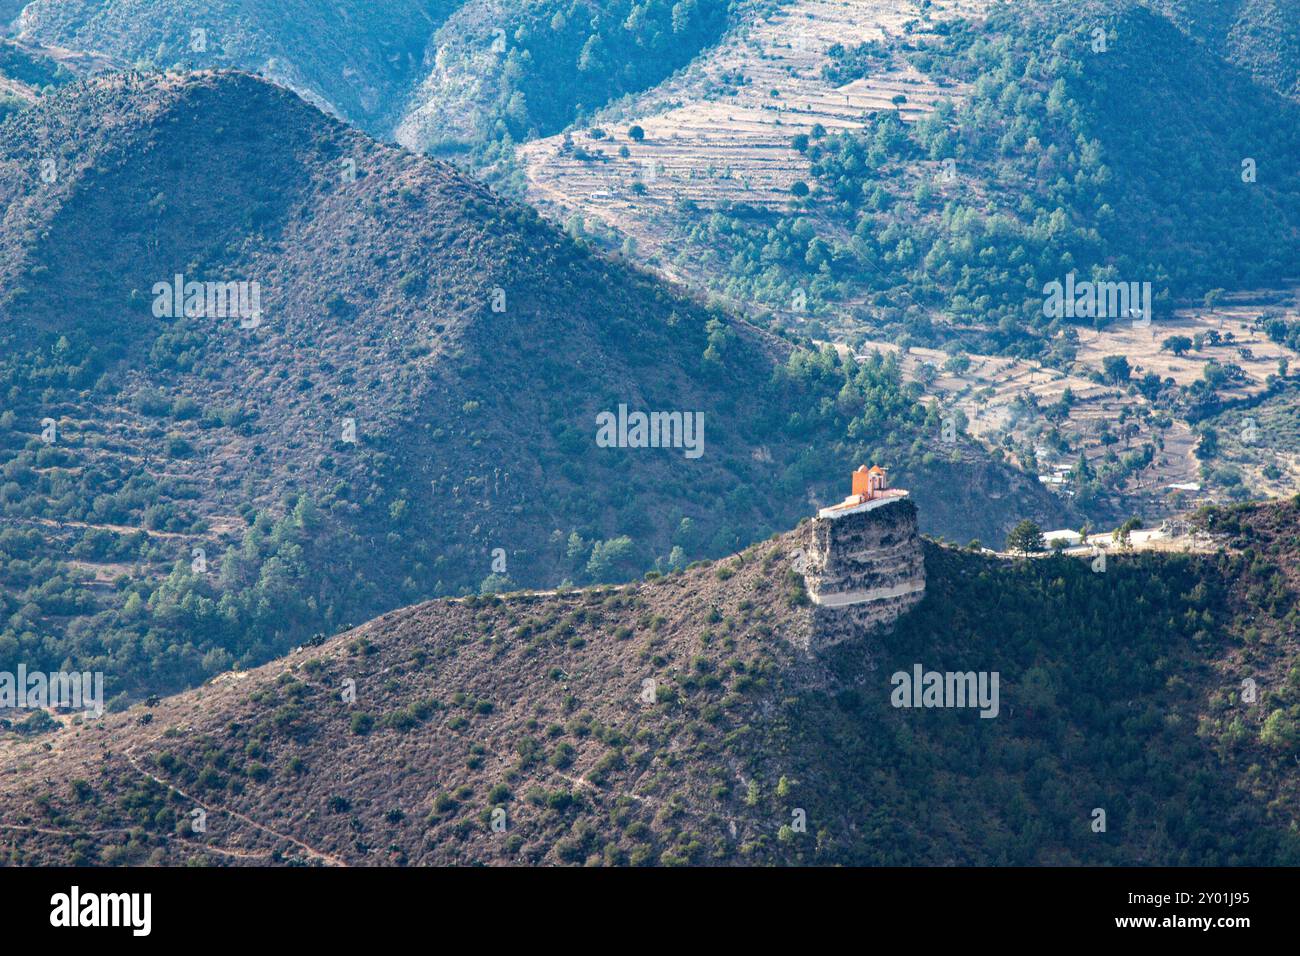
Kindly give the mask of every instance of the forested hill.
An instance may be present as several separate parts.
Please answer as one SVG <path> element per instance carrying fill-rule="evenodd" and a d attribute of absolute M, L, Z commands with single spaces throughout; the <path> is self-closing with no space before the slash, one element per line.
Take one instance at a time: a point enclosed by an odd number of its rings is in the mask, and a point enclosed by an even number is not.
<path fill-rule="evenodd" d="M 1058 526 L 1069 514 L 1033 481 L 959 443 L 941 443 L 940 422 L 887 359 L 850 360 L 795 348 L 579 246 L 527 209 L 502 200 L 446 165 L 368 140 L 279 87 L 242 74 L 150 75 L 103 76 L 53 92 L 5 122 L 0 140 L 0 398 L 0 570 L 0 663 L 91 666 L 107 671 L 115 692 L 173 689 L 425 597 L 515 586 L 618 580 L 728 552 L 794 523 L 818 502 L 842 498 L 850 469 L 865 460 L 884 461 L 927 507 L 927 528 L 957 540 L 996 540 L 1025 512 Z M 596 416 L 620 408 L 703 416 L 698 449 L 599 446 Z M 176 308 L 176 275 L 185 283 L 258 285 L 259 316 Z"/>
<path fill-rule="evenodd" d="M 901 104 L 869 114 L 860 130 L 822 129 L 795 139 L 808 159 L 810 179 L 797 183 L 788 211 L 762 215 L 738 206 L 713 215 L 681 217 L 681 255 L 707 263 L 705 273 L 730 294 L 785 309 L 796 289 L 808 291 L 808 310 L 831 317 L 847 311 L 876 335 L 975 352 L 1041 356 L 1058 365 L 1073 359 L 1070 321 L 1043 312 L 1043 286 L 1072 272 L 1101 281 L 1151 282 L 1157 321 L 1175 305 L 1213 290 L 1279 286 L 1300 273 L 1300 105 L 1255 79 L 1217 46 L 1185 33 L 1174 22 L 1131 0 L 992 4 L 984 17 L 938 24 L 933 38 L 833 49 L 837 83 L 870 80 L 886 66 L 915 68 L 954 94 L 933 111 L 904 123 Z"/>
<path fill-rule="evenodd" d="M 890 632 L 860 637 L 812 659 L 794 646 L 815 625 L 800 573 L 799 531 L 752 546 L 734 557 L 624 588 L 433 602 L 404 610 L 247 674 L 228 674 L 199 690 L 0 750 L 0 841 L 11 863 L 593 864 L 1296 865 L 1300 735 L 1300 661 L 1297 657 L 1297 502 L 1207 512 L 1198 519 L 1225 547 L 1218 555 L 1114 554 L 1099 574 L 1086 559 L 1056 556 L 1014 562 L 927 544 L 925 599 Z M 925 670 L 999 673 L 997 716 L 966 708 L 896 708 L 892 674 Z M 205 811 L 206 832 L 192 832 L 195 810 Z"/>
<path fill-rule="evenodd" d="M 1221 55 L 1247 70 L 1258 79 L 1285 95 L 1296 98 L 1300 95 L 1300 5 L 1294 0 L 1156 0 L 1153 7 L 1169 14 L 1174 21 Z"/>
<path fill-rule="evenodd" d="M 655 84 L 687 64 L 745 14 L 778 5 L 777 0 L 535 0 L 398 0 L 382 3 L 365 0 L 320 3 L 315 0 L 124 0 L 107 5 L 97 0 L 33 0 L 13 27 L 20 36 L 43 43 L 106 54 L 123 66 L 147 70 L 232 68 L 254 72 L 290 87 L 315 104 L 379 138 L 396 139 L 413 148 L 466 158 L 501 182 L 512 176 L 510 158 L 515 141 L 555 132 L 619 97 Z"/>

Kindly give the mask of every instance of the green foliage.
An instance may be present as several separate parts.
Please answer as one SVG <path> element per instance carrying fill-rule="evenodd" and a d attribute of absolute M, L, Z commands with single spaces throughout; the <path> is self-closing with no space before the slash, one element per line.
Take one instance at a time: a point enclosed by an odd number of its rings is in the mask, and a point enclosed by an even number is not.
<path fill-rule="evenodd" d="M 947 23 L 937 39 L 916 45 L 833 50 L 837 79 L 864 75 L 874 62 L 910 60 L 943 82 L 971 83 L 970 95 L 908 125 L 891 109 L 871 114 L 861 130 L 829 136 L 807 147 L 822 201 L 814 211 L 771 216 L 726 209 L 683 227 L 682 261 L 703 259 L 720 275 L 727 292 L 787 308 L 793 289 L 805 289 L 810 313 L 830 312 L 838 301 L 867 299 L 872 322 L 884 320 L 886 333 L 939 346 L 943 339 L 930 317 L 940 309 L 963 327 L 963 345 L 979 353 L 1071 357 L 1064 320 L 1043 314 L 1044 286 L 1073 272 L 1082 280 L 1151 282 L 1157 311 L 1177 297 L 1199 296 L 1221 286 L 1261 288 L 1300 272 L 1300 248 L 1274 239 L 1300 227 L 1300 107 L 1255 85 L 1150 10 L 1126 2 L 1099 4 L 1097 14 L 1119 38 L 1104 55 L 1089 52 L 1093 18 L 1079 16 L 1073 4 L 1045 0 L 1026 18 L 1011 4 L 994 5 L 985 21 Z M 1277 174 L 1248 184 L 1241 179 L 1242 156 Z M 939 174 L 950 161 L 957 177 L 948 183 Z M 1238 119 L 1227 128 L 1219 120 L 1227 113 Z"/>
<path fill-rule="evenodd" d="M 845 865 L 1130 863 L 1144 858 L 1193 865 L 1274 865 L 1295 859 L 1300 847 L 1285 811 L 1267 812 L 1261 800 L 1242 800 L 1240 787 L 1259 778 L 1261 761 L 1278 758 L 1281 772 L 1298 745 L 1294 718 L 1275 708 L 1259 734 L 1267 757 L 1254 750 L 1230 761 L 1203 718 L 1207 691 L 1221 683 L 1219 675 L 1197 682 L 1199 663 L 1236 647 L 1236 639 L 1215 640 L 1232 619 L 1227 590 L 1247 574 L 1255 587 L 1266 579 L 1246 571 L 1248 564 L 1173 555 L 1134 554 L 1096 574 L 1086 560 L 1062 556 L 1010 563 L 926 545 L 927 597 L 891 634 L 885 660 L 874 659 L 880 690 L 850 695 L 811 695 L 790 711 L 791 720 L 774 739 L 817 740 L 817 746 L 791 747 L 781 770 L 801 782 L 798 798 L 812 823 L 848 813 L 865 825 L 836 835 L 833 860 Z M 936 671 L 990 670 L 1000 672 L 1000 716 L 987 720 L 960 708 L 896 709 L 887 701 L 887 674 L 909 672 L 916 661 Z M 844 646 L 823 662 L 843 680 L 864 673 L 861 652 Z M 1090 811 L 1099 806 L 1107 810 L 1110 839 L 1101 839 L 1089 829 Z"/>
<path fill-rule="evenodd" d="M 883 41 L 873 40 L 861 42 L 850 49 L 837 42 L 826 50 L 829 62 L 822 70 L 823 78 L 835 86 L 841 86 L 856 80 L 868 77 L 877 71 L 891 59 L 891 51 Z"/>
<path fill-rule="evenodd" d="M 1026 555 L 1044 550 L 1044 537 L 1038 526 L 1031 519 L 1022 519 L 1012 530 L 1008 535 L 1006 547 L 1008 551 L 1018 552 Z"/>
<path fill-rule="evenodd" d="M 1103 357 L 1103 374 L 1107 382 L 1116 385 L 1124 384 L 1129 380 L 1131 373 L 1131 368 L 1125 356 L 1112 355 Z"/>
<path fill-rule="evenodd" d="M 630 93 L 649 88 L 690 62 L 701 50 L 717 41 L 731 21 L 732 0 L 613 0 L 594 8 L 582 0 L 532 0 L 502 8 L 499 35 L 486 32 L 482 38 L 466 37 L 459 22 L 440 31 L 438 38 L 461 57 L 459 68 L 473 75 L 478 92 L 472 132 L 436 142 L 434 146 L 451 152 L 469 148 L 469 160 L 494 183 L 508 189 L 523 188 L 512 154 L 515 142 L 559 132 L 572 124 L 583 125 L 591 112 Z M 644 129 L 634 125 L 627 130 L 628 139 L 638 143 L 644 136 Z M 475 45 L 497 43 L 489 59 Z"/>
<path fill-rule="evenodd" d="M 32 87 L 62 86 L 75 80 L 75 75 L 55 59 L 34 54 L 5 39 L 0 39 L 0 76 L 8 77 Z"/>

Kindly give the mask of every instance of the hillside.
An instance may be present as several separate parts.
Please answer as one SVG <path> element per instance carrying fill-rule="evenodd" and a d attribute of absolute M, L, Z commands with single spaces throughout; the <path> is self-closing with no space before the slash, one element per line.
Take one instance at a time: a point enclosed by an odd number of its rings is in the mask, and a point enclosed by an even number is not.
<path fill-rule="evenodd" d="M 946 308 L 987 332 L 1022 305 L 1023 287 L 1001 261 L 977 257 L 990 243 L 1022 246 L 1027 259 L 1055 275 L 1063 253 L 1080 269 L 1140 270 L 1172 297 L 1294 276 L 1296 263 L 1263 241 L 1223 258 L 1223 233 L 1284 235 L 1295 228 L 1293 102 L 1274 102 L 1293 93 L 1300 60 L 1294 4 L 1277 0 L 1194 0 L 998 3 L 987 0 L 704 0 L 623 0 L 593 5 L 584 0 L 405 0 L 387 5 L 218 2 L 34 0 L 13 27 L 25 41 L 101 53 L 139 69 L 239 68 L 269 77 L 380 139 L 457 159 L 505 190 L 521 193 L 603 242 L 626 243 L 663 273 L 724 292 L 739 302 L 796 314 L 791 295 L 801 289 L 812 315 L 897 324 L 881 305 L 912 309 L 910 332 Z M 1227 190 L 1217 169 L 1250 155 L 1269 169 L 1252 190 Z M 1134 119 L 1158 113 L 1169 120 L 1159 143 L 1130 138 Z M 971 234 L 961 212 L 972 207 L 999 218 L 996 235 Z M 912 143 L 879 125 L 893 116 L 917 127 Z M 1164 205 L 1169 195 L 1197 198 L 1185 216 Z M 1096 28 L 1116 40 L 1102 56 L 1091 52 Z M 1040 329 L 1017 329 L 1031 347 L 1043 350 Z M 1231 108 L 1240 121 L 1221 130 L 1216 119 Z M 632 142 L 621 135 L 634 125 L 646 135 Z"/>
<path fill-rule="evenodd" d="M 719 41 L 733 24 L 780 5 L 782 0 L 604 0 L 598 4 L 582 0 L 467 0 L 429 40 L 423 64 L 424 76 L 408 95 L 393 133 L 397 141 L 411 148 L 461 158 L 494 183 L 517 193 L 523 187 L 523 174 L 516 169 L 514 145 L 580 123 L 601 107 L 651 87 L 692 63 L 695 57 Z"/>
<path fill-rule="evenodd" d="M 1300 6 L 1293 0 L 1156 0 L 1155 8 L 1168 12 L 1174 22 L 1278 92 L 1293 98 L 1300 96 Z"/>
<path fill-rule="evenodd" d="M 107 64 L 95 57 L 16 42 L 0 36 L 0 119 L 31 105 L 46 91 L 69 83 L 80 73 L 90 72 Z"/>
<path fill-rule="evenodd" d="M 800 568 L 816 547 L 812 522 L 718 562 L 627 587 L 431 602 L 397 612 L 257 670 L 222 675 L 199 690 L 0 749 L 0 838 L 10 863 L 597 864 L 1295 864 L 1300 698 L 1295 639 L 1297 502 L 1209 512 L 1197 519 L 1227 547 L 1217 556 L 1114 555 L 1102 574 L 1075 557 L 1008 562 L 925 543 L 925 597 L 889 629 L 843 628 L 847 611 L 810 604 Z M 992 720 L 963 709 L 891 707 L 891 674 L 925 668 L 1000 672 L 1000 703 Z M 1259 686 L 1256 701 L 1239 699 L 1247 677 Z M 203 832 L 193 832 L 194 810 L 205 811 Z"/>
<path fill-rule="evenodd" d="M 314 104 L 383 140 L 395 140 L 417 150 L 458 157 L 498 184 L 519 182 L 512 155 L 515 141 L 556 132 L 612 100 L 652 86 L 688 64 L 699 51 L 716 42 L 743 12 L 779 5 L 780 0 L 605 0 L 599 4 L 583 0 L 407 0 L 318 4 L 305 0 L 137 0 L 108 4 L 96 0 L 32 0 L 11 28 L 23 40 L 101 53 L 135 69 L 237 69 L 255 73 L 291 88 Z"/>
<path fill-rule="evenodd" d="M 1245 70 L 1202 22 L 1128 2 L 928 5 L 910 19 L 902 5 L 865 1 L 849 6 L 808 1 L 791 6 L 718 48 L 683 77 L 601 114 L 591 131 L 524 144 L 519 153 L 530 174 L 530 197 L 586 240 L 644 258 L 657 269 L 710 289 L 764 322 L 863 351 L 889 343 L 898 348 L 907 376 L 973 434 L 1057 486 L 1096 520 L 1164 516 L 1184 506 L 1173 493 L 1193 485 L 1204 500 L 1239 500 L 1289 489 L 1296 461 L 1274 429 L 1247 456 L 1218 456 L 1211 418 L 1286 397 L 1296 341 L 1295 234 L 1300 224 L 1297 105 Z M 1045 289 L 1075 273 L 1080 280 L 1147 283 L 1151 299 L 1137 323 L 1112 314 L 1055 315 L 1046 306 Z M 1273 21 L 1262 4 L 1239 8 L 1233 35 Z"/>
<path fill-rule="evenodd" d="M 317 105 L 373 133 L 385 127 L 405 91 L 417 75 L 426 40 L 457 5 L 453 0 L 394 0 L 380 4 L 347 0 L 324 4 L 301 0 L 132 0 L 107 4 L 99 0 L 37 0 L 26 5 L 11 28 L 18 37 L 66 48 L 99 52 L 135 69 L 171 69 L 235 68 L 259 73 L 294 90 Z"/>
<path fill-rule="evenodd" d="M 736 550 L 844 492 L 830 477 L 865 457 L 886 462 L 925 508 L 927 531 L 997 541 L 1025 513 L 1055 527 L 1072 516 L 1034 483 L 961 442 L 936 442 L 941 427 L 888 360 L 803 351 L 583 249 L 527 209 L 502 200 L 446 165 L 368 140 L 279 87 L 241 74 L 133 75 L 100 77 L 57 90 L 6 122 L 0 142 L 0 515 L 0 663 L 93 665 L 107 671 L 115 694 L 177 689 L 238 664 L 255 665 L 318 632 L 329 633 L 420 598 L 510 587 L 619 580 Z M 597 416 L 620 408 L 702 417 L 704 432 L 675 448 L 600 447 Z M 177 275 L 213 294 L 189 314 L 174 293 Z M 247 315 L 214 297 L 245 291 Z"/>
<path fill-rule="evenodd" d="M 1300 222 L 1295 189 L 1296 107 L 1151 10 L 1127 0 L 1094 0 L 1086 6 L 1042 0 L 972 9 L 937 7 L 927 19 L 901 23 L 889 4 L 862 5 L 863 39 L 831 45 L 836 16 L 808 3 L 804 28 L 793 9 L 783 31 L 803 36 L 817 56 L 773 46 L 749 55 L 781 65 L 792 79 L 738 82 L 719 68 L 699 76 L 690 108 L 710 122 L 689 121 L 670 96 L 645 95 L 646 114 L 610 113 L 611 125 L 633 121 L 647 133 L 618 160 L 600 143 L 582 143 L 582 155 L 564 155 L 559 143 L 525 145 L 521 155 L 536 162 L 536 198 L 561 201 L 570 182 L 577 212 L 616 227 L 626 218 L 647 254 L 672 252 L 661 264 L 739 300 L 765 305 L 787 324 L 814 319 L 845 335 L 873 327 L 938 345 L 954 340 L 971 350 L 1025 355 L 1061 352 L 1063 329 L 1043 316 L 1042 286 L 1069 271 L 1152 282 L 1158 319 L 1176 302 L 1215 288 L 1255 288 L 1286 280 L 1298 272 L 1288 238 Z M 703 136 L 719 148 L 705 151 L 708 169 L 671 158 Z M 749 76 L 742 48 L 722 62 Z M 1242 180 L 1243 158 L 1271 174 Z M 1152 129 L 1143 120 L 1153 114 L 1166 120 Z M 1230 104 L 1236 122 L 1223 125 Z"/>
<path fill-rule="evenodd" d="M 746 223 L 729 229 L 764 230 L 791 210 L 793 184 L 813 180 L 808 141 L 862 129 L 878 111 L 896 111 L 906 122 L 915 122 L 946 101 L 963 98 L 967 84 L 936 77 L 893 54 L 894 45 L 930 41 L 957 18 L 982 14 L 986 1 L 917 3 L 903 0 L 794 0 L 765 9 L 751 5 L 739 12 L 737 26 L 683 70 L 652 89 L 620 100 L 595 114 L 587 126 L 520 144 L 517 157 L 527 176 L 527 200 L 578 232 L 635 248 L 637 256 L 668 275 L 722 291 L 742 302 L 799 312 L 791 303 L 795 289 L 748 286 L 710 246 L 728 238 L 716 235 L 696 249 L 691 227 L 720 213 Z M 813 312 L 820 303 L 823 281 L 814 282 Z M 754 277 L 748 262 L 741 272 Z M 850 70 L 840 61 L 852 58 Z"/>

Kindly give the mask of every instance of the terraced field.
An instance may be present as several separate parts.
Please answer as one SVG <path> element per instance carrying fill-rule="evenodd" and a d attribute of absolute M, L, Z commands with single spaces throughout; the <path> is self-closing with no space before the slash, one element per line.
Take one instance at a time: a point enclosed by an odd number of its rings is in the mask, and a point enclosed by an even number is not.
<path fill-rule="evenodd" d="M 1300 317 L 1296 289 L 1276 291 L 1244 291 L 1225 295 L 1223 301 L 1212 308 L 1199 307 L 1177 310 L 1172 317 L 1141 328 L 1128 323 L 1115 323 L 1102 331 L 1080 330 L 1077 359 L 1085 365 L 1100 371 L 1104 355 L 1126 355 L 1136 374 L 1153 373 L 1185 386 L 1202 377 L 1207 361 L 1238 365 L 1244 377 L 1218 390 L 1224 400 L 1237 400 L 1255 396 L 1265 389 L 1267 376 L 1277 373 L 1279 360 L 1296 361 L 1295 352 L 1269 340 L 1256 320 L 1268 309 L 1293 321 Z M 1165 340 L 1179 336 L 1204 341 L 1200 348 L 1181 356 L 1161 347 Z"/>
<path fill-rule="evenodd" d="M 1151 404 L 1140 394 L 1129 395 L 1126 389 L 1099 383 L 1081 373 L 1065 373 L 1036 362 L 996 356 L 970 355 L 970 367 L 960 373 L 943 370 L 949 355 L 939 350 L 915 347 L 902 351 L 890 342 L 865 342 L 864 349 L 898 352 L 906 379 L 926 383 L 926 401 L 936 401 L 946 416 L 959 411 L 966 417 L 965 431 L 992 447 L 1006 447 L 1005 440 L 1036 450 L 1039 471 L 1047 475 L 1074 465 L 1081 451 L 1095 468 L 1105 456 L 1108 447 L 1102 443 L 1103 424 L 1109 430 L 1123 417 L 1132 417 L 1138 429 L 1120 448 L 1138 447 L 1158 433 L 1161 446 L 1151 466 L 1128 482 L 1124 492 L 1163 500 L 1170 490 L 1168 484 L 1197 482 L 1198 463 L 1191 453 L 1198 440 L 1186 422 L 1175 419 L 1160 429 L 1144 419 L 1150 414 Z M 1073 398 L 1069 415 L 1055 426 L 1072 450 L 1069 456 L 1042 444 L 1052 425 L 1043 410 L 1060 401 L 1068 388 Z"/>
<path fill-rule="evenodd" d="M 962 90 L 955 86 L 941 87 L 907 64 L 896 61 L 869 77 L 838 86 L 822 75 L 832 61 L 826 50 L 838 42 L 846 47 L 907 33 L 922 38 L 934 22 L 954 16 L 976 14 L 987 5 L 983 0 L 945 0 L 925 9 L 907 0 L 796 0 L 768 17 L 755 12 L 711 51 L 675 77 L 631 102 L 606 110 L 593 126 L 601 131 L 554 136 L 526 143 L 517 152 L 528 176 L 528 199 L 561 220 L 577 212 L 636 240 L 644 257 L 662 248 L 666 225 L 685 201 L 706 210 L 737 203 L 770 210 L 788 205 L 794 183 L 810 178 L 808 160 L 792 143 L 797 134 L 810 134 L 818 124 L 829 132 L 860 127 L 867 113 L 897 107 L 905 120 L 914 121 L 943 99 L 960 97 Z M 637 125 L 645 137 L 634 141 L 627 132 Z"/>
<path fill-rule="evenodd" d="M 950 357 L 945 351 L 867 340 L 858 354 L 877 350 L 897 353 L 906 378 L 925 384 L 927 401 L 935 400 L 946 415 L 960 411 L 966 418 L 965 430 L 993 448 L 1034 450 L 1038 471 L 1050 480 L 1076 465 L 1081 452 L 1095 471 L 1102 468 L 1111 450 L 1120 456 L 1151 441 L 1157 449 L 1150 464 L 1127 478 L 1121 487 L 1130 509 L 1146 507 L 1148 515 L 1161 514 L 1203 500 L 1223 499 L 1223 487 L 1191 488 L 1203 484 L 1202 461 L 1193 453 L 1201 439 L 1196 429 L 1184 419 L 1161 414 L 1139 390 L 1100 382 L 1106 356 L 1122 355 L 1128 360 L 1135 380 L 1151 373 L 1185 387 L 1202 378 L 1210 364 L 1240 367 L 1240 378 L 1225 382 L 1216 392 L 1223 403 L 1246 407 L 1224 414 L 1216 428 L 1223 451 L 1219 462 L 1239 471 L 1247 488 L 1274 496 L 1292 495 L 1300 481 L 1300 448 L 1277 409 L 1291 407 L 1284 398 L 1267 400 L 1255 411 L 1251 406 L 1267 392 L 1269 376 L 1276 375 L 1283 359 L 1293 368 L 1300 356 L 1266 337 L 1257 320 L 1267 311 L 1294 321 L 1300 314 L 1297 289 L 1231 293 L 1213 307 L 1186 308 L 1146 328 L 1118 322 L 1102 331 L 1080 328 L 1076 362 L 1069 373 L 1016 358 L 971 354 L 966 369 L 944 368 Z M 1162 344 L 1177 335 L 1201 344 L 1179 357 Z M 1050 417 L 1047 410 L 1061 402 L 1068 388 L 1072 401 L 1066 413 Z M 1051 435 L 1054 430 L 1069 448 L 1065 453 Z M 1064 494 L 1071 486 L 1067 479 L 1058 486 Z"/>

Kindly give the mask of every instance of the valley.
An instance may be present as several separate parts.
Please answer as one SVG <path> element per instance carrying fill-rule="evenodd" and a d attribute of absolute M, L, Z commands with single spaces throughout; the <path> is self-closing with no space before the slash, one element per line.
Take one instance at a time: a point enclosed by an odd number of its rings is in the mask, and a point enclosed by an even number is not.
<path fill-rule="evenodd" d="M 1300 0 L 275 0 L 0 0 L 0 860 L 7 866 L 1267 867 L 1300 865 L 1300 418 Z M 7 695 L 12 673 L 102 678 L 104 715 Z"/>
<path fill-rule="evenodd" d="M 983 459 L 968 442 L 930 453 L 925 411 L 891 364 L 849 361 L 787 341 L 586 250 L 526 208 L 501 199 L 448 165 L 369 140 L 281 88 L 239 73 L 97 76 L 49 94 L 10 121 L 1 153 L 0 332 L 9 348 L 0 380 L 7 401 L 1 420 L 5 654 L 75 655 L 109 666 L 111 697 L 182 686 L 425 597 L 624 579 L 728 552 L 776 531 L 830 490 L 824 478 L 872 450 L 912 484 L 932 527 L 956 538 L 998 539 L 1025 513 L 1055 527 L 1070 511 L 1030 479 Z M 599 414 L 617 408 L 675 409 L 709 425 L 682 454 L 656 448 L 602 448 Z M 189 284 L 203 291 L 256 284 L 259 320 L 190 314 Z M 235 126 L 258 149 L 236 164 L 223 161 L 221 147 Z M 962 505 L 991 486 L 1005 489 L 1003 504 L 975 509 Z M 140 569 L 88 590 L 81 582 L 110 576 L 94 564 Z M 88 242 L 102 252 L 94 263 L 79 255 Z M 186 293 L 177 315 L 177 275 Z"/>
<path fill-rule="evenodd" d="M 860 354 L 874 350 L 898 354 L 905 379 L 923 385 L 925 401 L 936 401 L 940 413 L 991 448 L 1005 448 L 1022 468 L 1035 470 L 1052 490 L 1074 494 L 1081 455 L 1091 472 L 1117 474 L 1107 491 L 1115 497 L 1105 514 L 1122 517 L 1124 511 L 1159 519 L 1192 506 L 1253 493 L 1269 497 L 1284 496 L 1296 485 L 1299 460 L 1286 434 L 1250 411 L 1281 393 L 1279 380 L 1297 356 L 1292 348 L 1269 339 L 1263 328 L 1267 315 L 1293 321 L 1298 315 L 1294 288 L 1270 293 L 1246 292 L 1231 294 L 1213 308 L 1184 308 L 1148 327 L 1122 323 L 1099 330 L 1078 329 L 1070 372 L 1036 361 L 977 354 L 950 345 L 944 350 L 866 340 L 856 342 Z M 1216 402 L 1241 409 L 1231 415 L 1247 455 L 1224 456 L 1233 469 L 1216 481 L 1212 467 L 1195 454 L 1203 441 L 1205 414 L 1169 405 L 1169 387 L 1192 388 L 1212 375 L 1222 375 Z M 1122 455 L 1150 444 L 1154 454 L 1124 475 L 1116 470 Z M 1106 358 L 1122 355 L 1128 366 L 1122 382 L 1108 377 Z"/>

